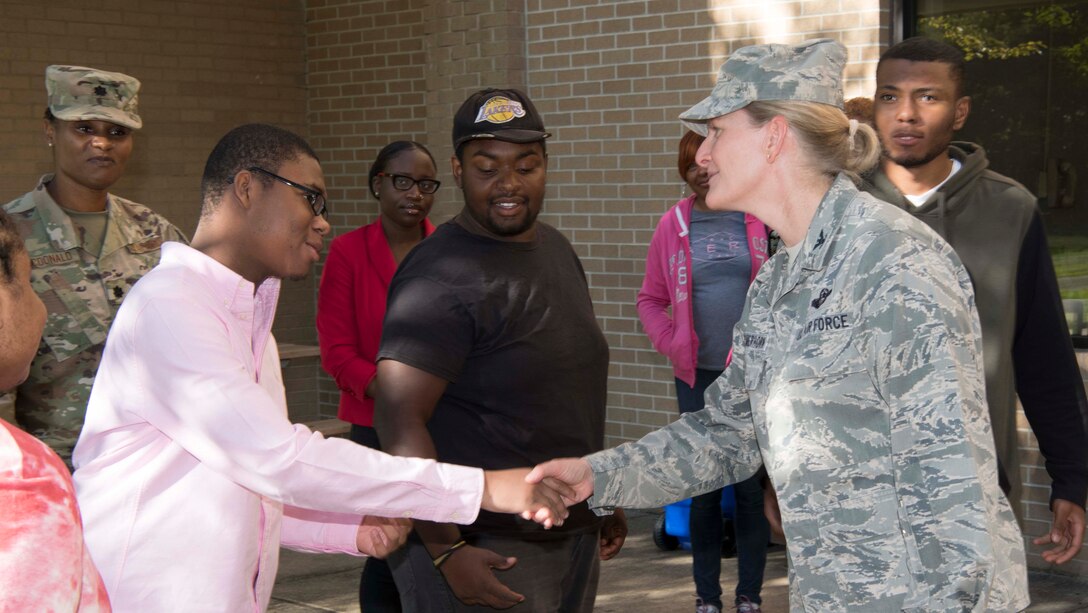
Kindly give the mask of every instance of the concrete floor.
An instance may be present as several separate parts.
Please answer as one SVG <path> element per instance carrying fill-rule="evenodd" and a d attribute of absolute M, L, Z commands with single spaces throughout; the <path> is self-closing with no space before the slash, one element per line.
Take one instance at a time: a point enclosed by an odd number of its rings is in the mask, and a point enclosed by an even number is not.
<path fill-rule="evenodd" d="M 660 613 L 693 611 L 695 595 L 690 573 L 690 553 L 680 550 L 667 552 L 659 550 L 652 542 L 653 525 L 658 513 L 631 511 L 629 515 L 629 535 L 622 551 L 616 558 L 603 564 L 595 612 L 604 613 Z M 269 611 L 277 613 L 358 612 L 357 596 L 361 560 L 350 556 L 305 554 L 284 550 L 281 559 L 281 567 Z M 1033 605 L 1028 609 L 1033 613 L 1069 613 L 1088 610 L 1088 582 L 1067 576 L 1033 572 L 1030 581 Z M 775 547 L 769 553 L 763 592 L 763 610 L 769 613 L 788 611 L 785 553 L 781 547 Z M 727 597 L 736 581 L 736 559 L 723 559 L 721 581 Z"/>

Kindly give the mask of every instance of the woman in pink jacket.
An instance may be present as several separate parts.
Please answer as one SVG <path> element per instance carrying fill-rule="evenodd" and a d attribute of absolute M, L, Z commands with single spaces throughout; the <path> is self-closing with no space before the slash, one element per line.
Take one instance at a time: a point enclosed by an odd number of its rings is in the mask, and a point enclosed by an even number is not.
<path fill-rule="evenodd" d="M 436 180 L 436 163 L 426 147 L 413 141 L 396 141 L 381 149 L 369 172 L 369 186 L 372 194 L 379 202 L 379 218 L 372 223 L 340 236 L 332 241 L 320 283 L 317 313 L 317 325 L 323 368 L 334 378 L 341 393 L 337 417 L 352 424 L 349 438 L 355 442 L 376 449 L 381 448 L 373 425 L 374 399 L 378 384 L 375 359 L 379 346 L 389 284 L 398 265 L 412 248 L 433 231 L 434 227 L 427 218 L 440 182 Z M 387 564 L 384 560 L 369 559 L 364 569 L 360 586 L 360 606 L 366 612 L 400 611 L 399 597 Z"/>
<path fill-rule="evenodd" d="M 670 359 L 675 373 L 679 411 L 684 413 L 703 409 L 703 394 L 724 369 L 732 342 L 732 329 L 740 317 L 748 286 L 768 256 L 767 228 L 758 218 L 738 212 L 712 211 L 704 204 L 709 184 L 705 169 L 695 163 L 696 150 L 705 138 L 689 130 L 679 142 L 678 172 L 693 194 L 677 202 L 660 220 L 652 239 L 647 257 L 645 278 L 637 299 L 638 314 L 655 349 Z M 758 612 L 769 530 L 764 514 L 760 473 L 734 486 L 739 577 L 735 598 L 738 612 Z M 722 530 L 720 489 L 692 498 L 690 520 L 697 613 L 716 613 L 722 609 L 720 578 Z"/>

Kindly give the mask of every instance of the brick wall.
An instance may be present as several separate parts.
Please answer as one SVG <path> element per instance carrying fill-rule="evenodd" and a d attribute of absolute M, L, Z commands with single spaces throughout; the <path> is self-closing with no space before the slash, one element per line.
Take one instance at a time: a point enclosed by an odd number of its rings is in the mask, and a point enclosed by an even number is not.
<path fill-rule="evenodd" d="M 673 376 L 667 361 L 652 349 L 639 324 L 634 302 L 642 279 L 646 249 L 658 219 L 680 196 L 682 183 L 675 170 L 676 144 L 683 132 L 675 116 L 704 97 L 713 86 L 719 65 L 734 49 L 752 43 L 791 42 L 820 37 L 833 37 L 848 46 L 845 97 L 872 95 L 878 54 L 891 42 L 889 3 L 869 0 L 766 2 L 731 0 L 671 0 L 597 3 L 574 0 L 527 0 L 527 38 L 530 93 L 554 135 L 550 142 L 549 194 L 542 219 L 560 228 L 573 242 L 589 275 L 596 311 L 611 348 L 607 435 L 608 446 L 636 438 L 676 418 Z M 1034 439 L 1021 413 L 1021 440 L 1026 453 L 1024 469 L 1026 533 L 1042 535 L 1049 525 L 1049 482 Z M 1088 574 L 1087 562 L 1078 559 L 1058 569 L 1065 573 Z M 1029 546 L 1029 564 L 1046 568 L 1035 546 Z"/>
<path fill-rule="evenodd" d="M 307 113 L 312 145 L 320 156 L 328 190 L 330 217 L 334 236 L 373 221 L 377 215 L 377 202 L 368 194 L 367 175 L 371 162 L 382 147 L 390 141 L 404 139 L 426 142 L 427 98 L 424 64 L 423 0 L 410 0 L 406 2 L 312 0 L 306 3 L 307 45 L 306 77 L 308 89 Z M 329 377 L 319 369 L 320 406 L 324 415 L 335 416 L 339 392 Z"/>
<path fill-rule="evenodd" d="M 428 146 L 436 160 L 443 186 L 436 195 L 431 218 L 437 224 L 456 214 L 463 202 L 450 174 L 452 116 L 469 93 L 490 85 L 525 86 L 524 15 L 521 2 L 513 0 L 479 0 L 463 2 L 432 0 L 383 1 L 379 0 L 311 0 L 307 5 L 308 51 L 307 76 L 310 92 L 308 113 L 313 143 L 322 159 L 328 185 L 334 232 L 340 234 L 375 220 L 378 204 L 369 194 L 366 183 L 371 163 L 382 146 L 399 139 L 417 140 Z M 327 376 L 321 375 L 321 410 L 333 416 L 339 393 Z"/>
<path fill-rule="evenodd" d="M 199 182 L 205 160 L 217 140 L 234 125 L 254 121 L 271 122 L 305 134 L 304 13 L 297 0 L 193 0 L 186 2 L 148 2 L 133 0 L 4 0 L 0 13 L 0 72 L 5 78 L 0 93 L 0 202 L 10 201 L 34 187 L 39 176 L 53 169 L 41 127 L 45 104 L 44 71 L 48 64 L 86 65 L 131 74 L 141 80 L 140 111 L 146 127 L 136 134 L 134 150 L 125 175 L 111 191 L 154 208 L 191 235 L 199 213 Z M 285 284 L 276 324 L 277 337 L 286 342 L 313 342 L 313 280 Z M 299 360 L 285 371 L 292 409 L 302 415 L 312 411 L 316 361 Z"/>
<path fill-rule="evenodd" d="M 556 135 L 550 142 L 549 196 L 542 218 L 568 233 L 587 266 L 598 312 L 612 348 L 608 437 L 610 444 L 637 436 L 674 418 L 671 370 L 649 346 L 638 324 L 633 304 L 650 235 L 661 212 L 678 198 L 681 182 L 674 176 L 675 142 L 681 134 L 675 115 L 705 95 L 723 58 L 736 47 L 776 35 L 770 24 L 797 26 L 788 40 L 834 35 L 849 44 L 852 61 L 875 60 L 881 13 L 870 0 L 853 0 L 832 15 L 812 10 L 813 2 L 786 4 L 772 10 L 757 4 L 709 11 L 705 1 L 615 2 L 610 3 L 490 0 L 455 2 L 424 0 L 390 3 L 379 0 L 312 0 L 307 3 L 309 118 L 313 143 L 321 155 L 330 190 L 334 231 L 340 233 L 374 220 L 377 207 L 366 191 L 366 174 L 373 157 L 384 144 L 403 137 L 422 141 L 432 149 L 446 184 L 437 195 L 432 220 L 441 222 L 459 210 L 462 201 L 449 176 L 449 132 L 454 111 L 468 93 L 485 86 L 526 87 Z M 850 95 L 872 89 L 871 77 L 851 64 Z M 324 412 L 333 413 L 338 391 L 323 376 L 321 402 Z"/>
<path fill-rule="evenodd" d="M 683 130 L 676 115 L 705 97 L 714 84 L 718 67 L 732 50 L 751 43 L 792 42 L 827 36 L 843 41 L 849 48 L 847 96 L 869 94 L 886 15 L 872 0 L 848 0 L 844 2 L 707 2 L 703 0 L 669 0 L 601 3 L 572 0 L 528 0 L 527 31 L 530 93 L 554 134 L 550 143 L 549 194 L 543 217 L 571 237 L 589 275 L 595 306 L 612 351 L 607 434 L 609 445 L 637 437 L 676 418 L 672 369 L 664 358 L 653 351 L 639 324 L 634 302 L 644 271 L 646 249 L 659 218 L 680 196 L 683 183 L 676 173 L 676 147 Z M 818 8 L 834 3 L 835 9 Z"/>

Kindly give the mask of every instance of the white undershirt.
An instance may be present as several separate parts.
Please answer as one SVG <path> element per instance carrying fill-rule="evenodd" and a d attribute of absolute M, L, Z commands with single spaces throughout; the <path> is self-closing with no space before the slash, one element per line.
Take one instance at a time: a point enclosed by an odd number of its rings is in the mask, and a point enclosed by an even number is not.
<path fill-rule="evenodd" d="M 796 267 L 799 254 L 804 242 L 803 240 L 798 242 L 792 246 L 783 246 L 788 256 L 788 272 L 791 272 Z"/>
<path fill-rule="evenodd" d="M 962 168 L 961 162 L 952 157 L 952 167 L 950 172 L 946 178 L 934 187 L 919 195 L 910 195 L 904 194 L 904 197 L 916 208 L 925 204 L 933 194 L 951 178 L 955 174 Z"/>

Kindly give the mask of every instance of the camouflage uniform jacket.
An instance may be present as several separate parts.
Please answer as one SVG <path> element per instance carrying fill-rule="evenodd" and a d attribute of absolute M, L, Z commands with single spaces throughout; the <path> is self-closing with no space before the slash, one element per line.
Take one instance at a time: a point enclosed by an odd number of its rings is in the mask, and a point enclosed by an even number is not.
<path fill-rule="evenodd" d="M 68 462 L 82 426 L 90 391 L 99 363 L 107 332 L 121 302 L 135 282 L 158 263 L 161 244 L 165 241 L 187 242 L 186 237 L 166 220 L 146 207 L 112 195 L 108 196 L 108 220 L 101 254 L 94 254 L 83 249 L 79 231 L 45 189 L 54 176 L 45 175 L 34 190 L 3 206 L 19 227 L 31 260 L 31 283 L 47 307 L 48 317 L 42 340 L 27 380 L 18 387 L 15 400 L 16 419 L 23 428 L 46 443 Z"/>
<path fill-rule="evenodd" d="M 589 456 L 595 480 L 591 507 L 654 507 L 745 479 L 764 462 L 778 496 L 790 560 L 791 610 L 799 611 L 1016 611 L 1029 605 L 1022 536 L 998 484 L 993 440 L 985 403 L 979 327 L 969 277 L 947 243 L 907 214 L 858 190 L 841 175 L 821 201 L 793 267 L 783 251 L 772 258 L 755 279 L 734 336 L 733 361 L 707 394 L 707 407 L 635 442 Z"/>

